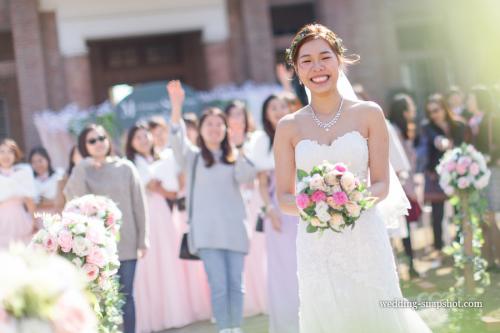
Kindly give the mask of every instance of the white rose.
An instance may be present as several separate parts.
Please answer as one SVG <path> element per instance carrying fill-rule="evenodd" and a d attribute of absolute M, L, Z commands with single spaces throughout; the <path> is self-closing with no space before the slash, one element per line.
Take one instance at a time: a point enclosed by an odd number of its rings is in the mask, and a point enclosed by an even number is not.
<path fill-rule="evenodd" d="M 474 186 L 478 189 L 482 189 L 486 187 L 488 185 L 490 176 L 490 171 L 488 170 L 487 172 L 474 182 Z"/>
<path fill-rule="evenodd" d="M 77 257 L 78 258 L 75 258 L 71 261 L 78 267 L 82 267 L 83 265 L 83 260 L 81 258 Z"/>
<path fill-rule="evenodd" d="M 335 172 L 331 171 L 326 174 L 325 179 L 326 184 L 332 186 L 338 185 L 339 182 L 338 181 L 337 175 Z"/>
<path fill-rule="evenodd" d="M 301 192 L 308 187 L 308 182 L 309 184 L 310 177 L 306 177 L 299 181 L 297 182 L 296 189 L 296 193 L 300 193 Z"/>
<path fill-rule="evenodd" d="M 322 176 L 318 174 L 316 174 L 311 177 L 309 184 L 309 185 L 312 190 L 324 190 L 325 188 L 326 187 Z"/>
<path fill-rule="evenodd" d="M 73 228 L 73 232 L 76 234 L 82 234 L 86 233 L 86 229 L 87 229 L 85 224 L 83 223 L 77 223 Z"/>
<path fill-rule="evenodd" d="M 330 215 L 328 211 L 329 205 L 325 202 L 322 201 L 317 203 L 316 204 L 315 210 L 317 218 L 321 221 L 321 222 L 326 223 L 330 220 Z"/>
<path fill-rule="evenodd" d="M 355 175 L 348 171 L 344 173 L 340 181 L 342 186 L 347 192 L 351 192 L 355 187 L 356 186 L 355 181 Z"/>
<path fill-rule="evenodd" d="M 343 192 L 342 188 L 338 185 L 334 186 L 331 189 L 331 191 L 332 193 Z"/>
<path fill-rule="evenodd" d="M 90 250 L 90 245 L 91 245 L 89 241 L 83 237 L 77 237 L 74 239 L 73 246 L 73 252 L 80 257 L 83 257 L 88 255 Z"/>
<path fill-rule="evenodd" d="M 317 227 L 318 227 L 322 226 L 322 222 L 317 218 L 313 217 L 310 222 L 312 226 Z"/>
<path fill-rule="evenodd" d="M 337 213 L 334 213 L 331 217 L 329 221 L 330 226 L 336 229 L 339 229 L 342 224 L 344 224 L 344 220 L 341 214 Z"/>
<path fill-rule="evenodd" d="M 350 195 L 350 199 L 355 202 L 358 202 L 363 199 L 363 194 L 361 192 L 357 191 L 353 191 Z"/>
<path fill-rule="evenodd" d="M 350 202 L 347 202 L 345 206 L 348 213 L 351 217 L 359 217 L 361 210 L 360 206 L 357 204 L 353 202 L 349 201 Z"/>

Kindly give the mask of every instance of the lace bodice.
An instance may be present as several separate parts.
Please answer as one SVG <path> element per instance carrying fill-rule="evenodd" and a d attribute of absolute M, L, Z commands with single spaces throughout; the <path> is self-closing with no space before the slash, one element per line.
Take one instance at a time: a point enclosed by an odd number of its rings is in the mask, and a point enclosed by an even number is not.
<path fill-rule="evenodd" d="M 357 131 L 350 131 L 334 140 L 331 144 L 321 144 L 316 141 L 308 139 L 303 139 L 298 142 L 295 148 L 295 161 L 297 169 L 301 169 L 309 172 L 315 166 L 326 160 L 332 163 L 342 162 L 346 164 L 351 171 L 358 177 L 362 179 L 366 179 L 368 172 L 368 162 L 369 156 L 367 139 L 363 137 L 361 133 Z"/>

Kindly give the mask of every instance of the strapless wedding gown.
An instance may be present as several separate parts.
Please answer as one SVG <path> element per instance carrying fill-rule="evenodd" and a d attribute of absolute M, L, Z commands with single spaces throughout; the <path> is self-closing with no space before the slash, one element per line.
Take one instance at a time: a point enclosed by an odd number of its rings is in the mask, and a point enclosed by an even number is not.
<path fill-rule="evenodd" d="M 348 229 L 340 233 L 326 231 L 323 235 L 307 233 L 305 223 L 301 221 L 298 228 L 297 241 L 298 272 L 300 304 L 300 333 L 409 333 L 432 332 L 414 310 L 408 309 L 385 308 L 380 305 L 381 301 L 403 300 L 393 255 L 386 227 L 381 214 L 376 206 L 362 214 L 353 230 Z M 326 160 L 332 163 L 343 162 L 361 179 L 367 179 L 369 152 L 367 141 L 358 131 L 352 131 L 338 138 L 328 146 L 314 141 L 305 139 L 298 142 L 295 148 L 295 166 L 308 172 L 315 166 Z"/>

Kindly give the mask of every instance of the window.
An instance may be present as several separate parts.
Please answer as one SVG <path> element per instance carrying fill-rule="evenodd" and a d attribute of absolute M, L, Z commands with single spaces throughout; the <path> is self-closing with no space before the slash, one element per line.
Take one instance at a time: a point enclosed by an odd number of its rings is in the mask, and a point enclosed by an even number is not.
<path fill-rule="evenodd" d="M 12 33 L 8 31 L 3 31 L 1 32 L 0 33 L 0 61 L 7 61 L 14 60 L 14 49 L 13 42 Z"/>
<path fill-rule="evenodd" d="M 0 138 L 4 138 L 8 136 L 7 113 L 5 100 L 1 98 L 0 99 Z"/>
<path fill-rule="evenodd" d="M 300 4 L 271 6 L 271 15 L 273 35 L 276 36 L 292 34 L 296 33 L 302 26 L 315 20 L 315 9 L 313 3 L 302 3 Z"/>

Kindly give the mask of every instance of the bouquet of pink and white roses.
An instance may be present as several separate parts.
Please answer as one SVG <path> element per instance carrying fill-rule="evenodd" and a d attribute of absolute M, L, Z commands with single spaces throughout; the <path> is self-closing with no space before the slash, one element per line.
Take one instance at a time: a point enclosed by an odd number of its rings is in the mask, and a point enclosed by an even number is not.
<path fill-rule="evenodd" d="M 29 250 L 22 246 L 15 245 L 7 252 L 0 252 L 0 266 L 5 268 L 0 273 L 0 333 L 97 333 L 97 322 L 96 317 L 90 305 L 90 301 L 85 290 L 87 283 L 83 275 L 72 265 L 68 261 L 56 256 L 50 256 L 43 252 Z"/>
<path fill-rule="evenodd" d="M 465 144 L 453 149 L 446 152 L 441 159 L 439 165 L 435 168 L 440 177 L 439 185 L 447 195 L 452 196 L 457 192 L 462 191 L 466 192 L 480 190 L 484 189 L 488 184 L 491 173 L 487 166 L 487 159 L 471 145 Z"/>
<path fill-rule="evenodd" d="M 118 326 L 121 322 L 121 305 L 122 301 L 119 291 L 119 284 L 116 274 L 120 265 L 118 254 L 117 243 L 122 214 L 112 200 L 94 195 L 88 195 L 69 201 L 61 215 L 42 214 L 43 226 L 33 238 L 31 244 L 33 248 L 42 249 L 50 253 L 54 253 L 65 258 L 71 262 L 85 274 L 89 283 L 89 288 L 96 299 L 94 309 L 100 322 L 99 332 L 118 332 Z"/>
<path fill-rule="evenodd" d="M 345 164 L 341 163 L 332 164 L 328 162 L 325 162 L 320 165 L 313 168 L 310 173 L 299 169 L 297 172 L 296 203 L 300 211 L 301 219 L 307 223 L 307 231 L 311 233 L 328 229 L 332 230 L 336 232 L 341 232 L 344 228 L 349 227 L 353 228 L 357 219 L 360 217 L 361 213 L 371 207 L 377 199 L 370 196 L 365 184 L 352 173 Z"/>

